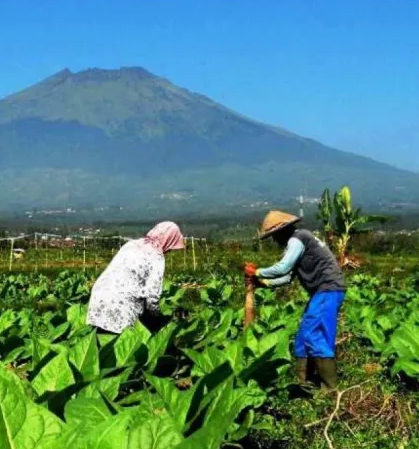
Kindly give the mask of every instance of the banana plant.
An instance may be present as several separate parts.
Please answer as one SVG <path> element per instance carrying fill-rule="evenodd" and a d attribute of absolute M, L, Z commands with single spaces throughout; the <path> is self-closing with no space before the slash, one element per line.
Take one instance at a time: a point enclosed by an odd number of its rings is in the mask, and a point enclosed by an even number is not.
<path fill-rule="evenodd" d="M 332 203 L 330 191 L 327 188 L 323 193 L 320 203 L 317 217 L 322 221 L 324 234 L 327 239 L 329 244 L 333 244 L 340 266 L 345 265 L 347 258 L 349 245 L 352 235 L 361 231 L 366 224 L 379 223 L 384 223 L 390 220 L 386 217 L 374 215 L 363 215 L 361 208 L 354 208 L 352 204 L 352 195 L 349 186 L 344 186 L 334 194 Z"/>
<path fill-rule="evenodd" d="M 330 191 L 327 187 L 323 193 L 321 197 L 318 209 L 317 219 L 321 221 L 323 229 L 323 233 L 326 240 L 330 247 L 332 245 L 334 232 L 333 225 L 333 204 L 331 195 Z"/>

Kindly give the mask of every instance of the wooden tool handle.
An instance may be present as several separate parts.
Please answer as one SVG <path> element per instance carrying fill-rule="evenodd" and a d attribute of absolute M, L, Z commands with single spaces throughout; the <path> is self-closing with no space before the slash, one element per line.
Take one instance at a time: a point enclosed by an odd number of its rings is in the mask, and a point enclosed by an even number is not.
<path fill-rule="evenodd" d="M 255 318 L 254 299 L 255 299 L 254 292 L 254 286 L 251 284 L 246 286 L 245 308 L 244 313 L 245 318 L 244 319 L 244 328 L 246 329 L 249 325 L 253 323 Z"/>

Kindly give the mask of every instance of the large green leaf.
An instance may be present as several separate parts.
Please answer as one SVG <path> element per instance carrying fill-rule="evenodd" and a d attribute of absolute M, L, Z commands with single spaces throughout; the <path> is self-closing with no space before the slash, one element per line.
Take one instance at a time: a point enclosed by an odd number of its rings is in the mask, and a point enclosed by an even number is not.
<path fill-rule="evenodd" d="M 155 368 L 157 364 L 159 357 L 163 356 L 165 352 L 175 336 L 178 329 L 177 324 L 172 323 L 162 328 L 158 333 L 154 335 L 149 339 L 147 344 L 148 348 L 148 354 L 147 369 L 152 372 Z"/>
<path fill-rule="evenodd" d="M 26 396 L 20 381 L 15 375 L 8 371 L 2 366 L 0 366 L 0 447 L 3 449 L 42 449 L 46 444 L 55 441 L 62 430 L 63 424 L 58 418 L 43 407 L 36 405 Z"/>
<path fill-rule="evenodd" d="M 215 414 L 218 413 L 222 408 L 224 411 L 228 410 L 232 403 L 240 396 L 241 401 L 244 397 L 243 390 L 235 390 L 233 386 L 234 382 L 233 375 L 227 381 L 223 383 L 213 396 L 212 400 L 206 412 L 204 421 L 203 425 L 207 426 L 216 419 Z M 225 402 L 226 408 L 223 408 L 223 402 Z M 242 405 L 240 405 L 240 410 L 236 411 L 238 412 L 242 409 Z M 246 404 L 243 405 L 245 408 Z"/>
<path fill-rule="evenodd" d="M 227 359 L 227 354 L 219 349 L 212 347 L 208 347 L 204 349 L 204 351 L 200 352 L 190 349 L 184 349 L 183 351 L 194 363 L 194 365 L 192 373 L 195 375 L 200 376 L 211 373 L 214 369 L 224 363 Z"/>
<path fill-rule="evenodd" d="M 122 406 L 131 406 L 141 404 L 141 406 L 147 408 L 151 413 L 153 410 L 165 408 L 164 402 L 162 398 L 157 394 L 153 394 L 148 390 L 141 390 L 133 391 L 132 393 L 118 401 L 118 404 Z"/>
<path fill-rule="evenodd" d="M 25 346 L 21 346 L 21 347 L 16 348 L 7 354 L 7 356 L 1 361 L 6 365 L 7 365 L 14 362 L 19 359 L 23 359 L 25 355 L 26 348 Z"/>
<path fill-rule="evenodd" d="M 243 421 L 240 425 L 236 424 L 235 429 L 233 433 L 229 435 L 230 439 L 234 440 L 235 441 L 241 440 L 246 437 L 246 435 L 250 433 L 252 427 L 254 422 L 255 414 L 254 410 L 249 410 L 246 414 L 246 415 Z"/>
<path fill-rule="evenodd" d="M 142 413 L 136 413 L 136 410 L 130 410 L 111 417 L 101 423 L 83 437 L 83 444 L 79 449 L 171 449 L 175 447 L 184 439 L 176 428 L 175 424 L 168 414 L 161 412 L 154 416 Z M 74 438 L 73 434 L 66 437 L 70 437 Z M 64 446 L 69 448 L 72 446 Z"/>
<path fill-rule="evenodd" d="M 163 415 L 154 417 L 154 418 L 142 422 L 138 420 L 134 422 L 131 432 L 128 435 L 127 449 L 174 449 L 183 439 L 183 437 L 179 431 L 174 421 L 167 415 L 164 414 Z"/>
<path fill-rule="evenodd" d="M 103 432 L 105 441 L 102 447 L 113 448 L 117 448 L 118 440 L 121 448 L 126 448 L 123 432 L 124 427 L 130 423 L 131 417 L 129 413 L 124 413 L 114 416 L 109 416 L 104 419 L 100 419 L 100 415 L 95 410 L 92 422 L 89 419 L 84 422 L 77 425 L 68 425 L 60 437 L 55 443 L 55 446 L 49 447 L 44 449 L 91 449 L 95 443 L 94 439 L 100 440 Z M 109 427 L 110 435 L 107 429 L 101 427 L 102 423 L 106 423 L 106 426 Z M 114 436 L 112 431 L 116 431 Z M 114 445 L 106 445 L 108 443 Z"/>
<path fill-rule="evenodd" d="M 234 313 L 232 309 L 228 309 L 222 313 L 220 321 L 218 325 L 215 329 L 208 334 L 205 339 L 200 342 L 196 347 L 197 348 L 204 347 L 209 344 L 216 344 L 224 342 L 226 338 L 228 333 L 231 329 L 231 325 L 233 320 L 233 315 Z"/>
<path fill-rule="evenodd" d="M 112 416 L 111 412 L 102 398 L 89 398 L 79 397 L 68 402 L 65 408 L 65 419 L 68 425 L 66 430 L 59 442 L 60 449 L 69 449 L 83 447 L 86 439 L 89 434 L 95 430 L 97 426 L 108 419 Z"/>
<path fill-rule="evenodd" d="M 192 435 L 177 446 L 176 449 L 195 449 L 199 448 L 212 449 L 219 449 L 227 433 L 234 422 L 234 420 L 243 408 L 242 402 L 244 397 L 244 389 L 238 392 L 233 389 L 233 378 L 225 382 L 217 397 L 212 404 L 206 415 L 206 425 Z"/>
<path fill-rule="evenodd" d="M 87 449 L 85 439 L 91 429 L 87 427 L 81 426 L 76 427 L 65 427 L 63 431 L 57 439 L 53 442 L 47 445 L 42 446 L 42 449 L 76 449 Z"/>
<path fill-rule="evenodd" d="M 11 310 L 7 310 L 0 315 L 0 334 L 1 334 L 12 327 L 15 323 L 17 319 L 17 317 L 16 312 L 15 312 Z"/>
<path fill-rule="evenodd" d="M 258 347 L 258 355 L 262 355 L 273 347 L 275 347 L 275 350 L 273 356 L 275 359 L 291 360 L 291 355 L 289 351 L 289 333 L 285 330 L 282 329 L 264 336 L 259 342 Z"/>
<path fill-rule="evenodd" d="M 409 376 L 415 378 L 419 378 L 419 361 L 413 361 L 408 359 L 402 358 L 401 358 L 397 360 L 392 369 L 392 373 L 395 374 L 402 372 L 403 372 Z"/>
<path fill-rule="evenodd" d="M 51 351 L 51 345 L 50 341 L 44 338 L 42 338 L 32 337 L 32 363 L 33 367 L 36 367 L 41 360 Z"/>
<path fill-rule="evenodd" d="M 132 328 L 126 329 L 119 337 L 114 346 L 114 351 L 115 353 L 117 366 L 123 366 L 133 362 L 134 363 L 140 352 L 147 349 L 145 345 L 151 335 L 147 328 L 139 322 Z"/>
<path fill-rule="evenodd" d="M 198 316 L 187 328 L 181 330 L 177 335 L 176 340 L 178 346 L 183 347 L 192 345 L 197 342 L 202 340 L 206 334 L 208 329 L 208 324 L 205 320 Z"/>
<path fill-rule="evenodd" d="M 97 334 L 97 337 L 99 342 L 99 346 L 102 347 L 106 346 L 109 343 L 113 340 L 115 339 L 115 335 L 111 333 L 107 334 Z"/>
<path fill-rule="evenodd" d="M 69 360 L 82 375 L 84 380 L 92 380 L 98 377 L 100 373 L 99 362 L 99 357 L 95 333 L 93 332 L 78 341 L 69 351 Z"/>
<path fill-rule="evenodd" d="M 79 439 L 81 445 L 78 449 L 127 449 L 127 440 L 129 431 L 132 425 L 133 418 L 131 413 L 125 412 L 109 418 L 98 425 L 93 429 L 88 431 L 84 431 L 82 441 Z M 66 435 L 66 438 L 76 439 L 78 437 L 71 433 L 71 434 Z M 70 449 L 74 446 L 67 445 L 66 448 Z"/>
<path fill-rule="evenodd" d="M 240 373 L 244 367 L 244 357 L 243 352 L 244 346 L 242 339 L 238 341 L 229 341 L 225 346 L 225 355 L 231 366 L 233 370 L 236 374 Z"/>
<path fill-rule="evenodd" d="M 194 424 L 194 421 L 197 417 L 199 422 L 202 422 L 199 418 L 203 412 L 222 389 L 224 385 L 234 374 L 231 367 L 230 363 L 227 361 L 213 370 L 208 374 L 200 378 L 194 387 L 194 391 L 187 417 L 187 429 Z"/>
<path fill-rule="evenodd" d="M 375 325 L 369 320 L 365 320 L 363 324 L 363 328 L 365 336 L 371 341 L 376 351 L 380 352 L 383 350 L 385 342 L 385 336 L 382 330 Z"/>
<path fill-rule="evenodd" d="M 191 388 L 185 392 L 178 390 L 171 379 L 160 378 L 146 374 L 147 381 L 156 389 L 158 395 L 162 398 L 165 408 L 177 425 L 179 429 L 183 429 L 185 425 L 193 397 L 198 386 L 198 384 L 196 384 Z"/>
<path fill-rule="evenodd" d="M 118 395 L 120 386 L 123 379 L 122 375 L 113 377 L 105 378 L 93 382 L 83 389 L 79 394 L 80 397 L 93 398 L 101 398 L 103 394 L 107 399 L 111 400 L 115 400 Z"/>
<path fill-rule="evenodd" d="M 67 309 L 67 320 L 71 325 L 72 330 L 71 333 L 72 334 L 85 326 L 86 324 L 87 311 L 85 306 L 81 304 L 75 304 Z"/>
<path fill-rule="evenodd" d="M 55 392 L 60 391 L 73 384 L 74 384 L 74 377 L 66 357 L 64 353 L 55 356 L 48 364 L 46 364 L 39 372 L 32 382 L 32 385 L 35 390 L 40 396 L 47 392 Z"/>
<path fill-rule="evenodd" d="M 265 402 L 267 398 L 267 394 L 266 390 L 260 387 L 256 381 L 250 380 L 247 384 L 247 386 L 242 388 L 241 391 L 244 392 L 244 397 L 242 402 L 243 408 L 248 406 L 254 409 L 262 406 Z"/>
<path fill-rule="evenodd" d="M 393 329 L 393 324 L 391 319 L 389 316 L 385 315 L 382 315 L 377 318 L 377 322 L 385 332 L 386 331 Z"/>
<path fill-rule="evenodd" d="M 95 398 L 87 398 L 79 397 L 68 402 L 65 408 L 65 419 L 68 425 L 74 427 L 82 424 L 86 425 L 86 424 L 93 428 L 97 425 L 111 416 L 109 409 L 103 399 Z"/>
<path fill-rule="evenodd" d="M 404 323 L 400 328 L 395 331 L 391 337 L 386 353 L 391 351 L 396 353 L 400 358 L 415 360 L 419 362 L 419 327 L 415 325 L 408 323 Z"/>
<path fill-rule="evenodd" d="M 66 322 L 61 324 L 52 330 L 51 335 L 51 340 L 54 341 L 58 340 L 61 337 L 67 332 L 70 327 L 70 323 Z"/>
<path fill-rule="evenodd" d="M 245 332 L 243 337 L 244 339 L 244 346 L 250 350 L 254 356 L 257 356 L 259 351 L 259 344 L 257 339 L 252 328 L 248 327 Z"/>

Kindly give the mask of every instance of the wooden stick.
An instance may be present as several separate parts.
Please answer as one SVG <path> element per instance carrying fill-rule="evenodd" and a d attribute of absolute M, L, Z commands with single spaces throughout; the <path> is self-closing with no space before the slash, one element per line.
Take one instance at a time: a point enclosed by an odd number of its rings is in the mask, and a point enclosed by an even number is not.
<path fill-rule="evenodd" d="M 251 324 L 254 322 L 255 318 L 254 299 L 255 299 L 254 290 L 254 286 L 251 284 L 247 285 L 246 286 L 246 291 L 245 304 L 244 313 L 245 317 L 244 322 L 244 327 L 245 329 Z"/>
<path fill-rule="evenodd" d="M 86 269 L 86 236 L 83 236 L 83 271 L 87 270 Z"/>
<path fill-rule="evenodd" d="M 12 271 L 13 256 L 14 248 L 14 241 L 13 237 L 10 241 L 11 243 L 10 250 L 9 267 L 9 271 Z"/>
<path fill-rule="evenodd" d="M 193 267 L 194 271 L 196 271 L 197 265 L 196 261 L 195 246 L 195 241 L 193 236 L 191 240 L 192 244 L 192 251 L 193 263 Z"/>
<path fill-rule="evenodd" d="M 184 269 L 188 268 L 187 267 L 187 240 L 185 237 L 184 242 L 184 255 L 183 253 L 184 259 Z"/>
<path fill-rule="evenodd" d="M 45 266 L 47 269 L 48 265 L 48 241 L 46 238 L 45 243 Z"/>

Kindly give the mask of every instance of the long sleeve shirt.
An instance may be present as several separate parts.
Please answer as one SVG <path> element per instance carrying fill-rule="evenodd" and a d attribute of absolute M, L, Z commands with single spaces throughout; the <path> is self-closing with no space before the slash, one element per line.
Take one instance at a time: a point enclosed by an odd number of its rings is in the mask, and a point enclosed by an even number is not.
<path fill-rule="evenodd" d="M 338 265 L 335 257 L 325 243 L 320 240 L 309 231 L 304 229 L 298 229 L 294 233 L 288 243 L 285 253 L 279 262 L 270 267 L 257 270 L 256 274 L 266 285 L 274 287 L 282 285 L 291 282 L 294 276 L 298 278 L 305 289 L 310 295 L 325 291 L 345 291 L 345 286 L 342 271 Z"/>
<path fill-rule="evenodd" d="M 155 249 L 152 245 L 140 239 L 128 242 L 122 247 L 105 270 L 96 281 L 92 290 L 88 308 L 87 323 L 108 331 L 120 334 L 125 328 L 133 326 L 146 310 L 151 314 L 158 313 L 159 301 L 163 286 L 163 278 L 165 267 L 165 260 L 163 254 Z"/>
<path fill-rule="evenodd" d="M 305 246 L 299 239 L 292 237 L 288 242 L 286 251 L 280 261 L 270 267 L 257 270 L 257 276 L 265 280 L 266 284 L 270 286 L 277 287 L 291 282 L 293 277 L 293 269 L 303 255 L 305 250 Z"/>

